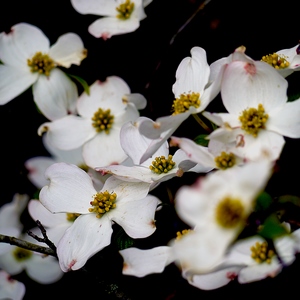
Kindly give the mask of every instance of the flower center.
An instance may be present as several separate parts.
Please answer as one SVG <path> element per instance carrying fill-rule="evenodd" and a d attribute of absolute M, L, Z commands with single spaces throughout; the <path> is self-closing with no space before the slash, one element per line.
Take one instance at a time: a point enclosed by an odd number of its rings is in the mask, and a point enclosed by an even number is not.
<path fill-rule="evenodd" d="M 81 215 L 78 213 L 66 213 L 66 215 L 67 221 L 72 222 L 73 222 Z"/>
<path fill-rule="evenodd" d="M 13 252 L 13 255 L 15 259 L 19 262 L 25 261 L 31 257 L 33 253 L 32 252 L 32 251 L 25 249 L 17 247 Z"/>
<path fill-rule="evenodd" d="M 125 2 L 121 4 L 117 7 L 116 6 L 117 13 L 118 11 L 117 18 L 118 18 L 122 20 L 126 20 L 129 19 L 134 9 L 134 3 L 129 0 L 126 0 Z"/>
<path fill-rule="evenodd" d="M 257 242 L 250 248 L 251 252 L 251 256 L 258 264 L 265 262 L 269 264 L 270 264 L 274 255 L 275 254 L 273 250 L 268 248 L 268 246 L 267 242 L 261 242 L 263 243 Z"/>
<path fill-rule="evenodd" d="M 239 199 L 233 199 L 229 197 L 227 197 L 221 201 L 218 205 L 216 209 L 216 217 L 217 223 L 221 226 L 225 228 L 233 228 L 240 224 L 241 221 L 243 221 L 244 212 L 244 208 L 243 205 Z"/>
<path fill-rule="evenodd" d="M 165 158 L 165 156 L 156 157 L 154 161 L 152 161 L 152 165 L 149 166 L 149 169 L 156 174 L 167 173 L 174 168 L 175 164 L 175 163 L 172 159 L 173 156 L 172 155 L 168 155 L 168 158 Z"/>
<path fill-rule="evenodd" d="M 196 108 L 198 108 L 200 105 L 200 94 L 198 93 L 194 93 L 194 92 L 190 94 L 181 94 L 178 99 L 177 97 L 173 102 L 172 109 L 173 112 L 172 115 L 176 115 L 182 113 L 183 113 L 189 109 L 192 106 Z"/>
<path fill-rule="evenodd" d="M 93 212 L 96 213 L 96 217 L 99 218 L 100 218 L 107 212 L 116 207 L 116 203 L 114 203 L 117 197 L 117 194 L 115 193 L 110 193 L 106 190 L 105 192 L 100 192 L 94 195 L 93 199 L 94 200 L 89 203 L 93 206 L 93 208 L 89 208 L 89 212 Z"/>
<path fill-rule="evenodd" d="M 257 135 L 260 129 L 265 129 L 265 124 L 267 121 L 269 116 L 265 112 L 264 108 L 262 104 L 258 104 L 258 109 L 254 108 L 250 108 L 246 110 L 243 111 L 241 116 L 239 118 L 242 124 L 241 129 L 245 130 L 248 133 L 255 137 L 257 137 Z"/>
<path fill-rule="evenodd" d="M 174 239 L 179 240 L 182 238 L 182 237 L 192 231 L 190 230 L 192 229 L 185 229 L 180 232 L 179 230 L 176 234 L 176 238 Z"/>
<path fill-rule="evenodd" d="M 56 66 L 53 60 L 46 54 L 42 54 L 41 52 L 37 52 L 32 58 L 27 60 L 27 63 L 31 70 L 31 72 L 38 72 L 39 74 L 43 74 L 47 76 L 49 76 L 51 70 Z"/>
<path fill-rule="evenodd" d="M 274 54 L 267 55 L 262 57 L 261 61 L 268 63 L 270 65 L 276 69 L 284 69 L 288 67 L 289 67 L 290 64 L 288 60 L 287 61 L 287 57 L 282 54 L 272 53 Z"/>
<path fill-rule="evenodd" d="M 92 125 L 95 129 L 98 132 L 105 131 L 106 135 L 107 133 L 108 135 L 111 128 L 114 121 L 114 116 L 110 114 L 110 109 L 104 110 L 100 108 L 94 113 L 94 115 L 92 118 Z"/>
<path fill-rule="evenodd" d="M 216 157 L 215 156 L 215 161 L 217 168 L 225 170 L 225 169 L 230 168 L 234 166 L 236 161 L 235 160 L 235 155 L 232 153 L 227 153 L 223 151 L 222 151 L 220 155 Z"/>

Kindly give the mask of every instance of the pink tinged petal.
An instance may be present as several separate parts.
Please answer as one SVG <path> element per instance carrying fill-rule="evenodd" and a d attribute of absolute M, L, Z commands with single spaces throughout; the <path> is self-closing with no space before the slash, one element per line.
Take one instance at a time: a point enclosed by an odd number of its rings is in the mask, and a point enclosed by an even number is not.
<path fill-rule="evenodd" d="M 122 227 L 129 236 L 133 238 L 144 238 L 149 236 L 154 233 L 156 229 L 154 217 L 157 207 L 160 201 L 156 196 L 149 195 L 144 198 L 137 199 L 136 197 L 129 201 L 121 200 L 117 202 L 117 208 L 110 213 L 110 218 Z M 137 190 L 140 185 L 136 185 Z"/>
<path fill-rule="evenodd" d="M 83 149 L 83 157 L 85 162 L 88 166 L 92 168 L 106 166 L 113 164 L 119 164 L 123 162 L 127 157 L 120 144 L 119 131 L 112 129 L 108 135 L 103 132 L 98 134 L 92 139 L 84 144 Z"/>
<path fill-rule="evenodd" d="M 96 214 L 80 215 L 75 221 L 72 226 L 67 229 L 64 235 L 61 239 L 57 247 L 57 252 L 61 269 L 65 272 L 72 270 L 77 270 L 84 266 L 89 258 L 110 244 L 112 232 L 112 225 L 107 215 L 103 215 L 100 219 L 96 218 Z"/>
<path fill-rule="evenodd" d="M 58 214 L 54 214 L 50 212 L 47 208 L 45 208 L 39 200 L 33 200 L 33 199 L 29 201 L 28 206 L 28 211 L 31 217 L 34 221 L 39 220 L 42 224 L 43 226 L 48 227 L 52 227 L 57 226 L 64 223 L 70 223 L 67 221 L 67 217 L 65 213 Z"/>
<path fill-rule="evenodd" d="M 50 180 L 50 184 L 42 188 L 39 195 L 39 198 L 42 204 L 49 210 L 54 213 L 65 212 L 86 214 L 89 213 L 90 203 L 93 199 L 93 195 L 97 192 L 93 187 L 93 183 L 89 175 L 84 171 L 75 165 L 63 163 L 56 163 L 48 168 L 45 173 L 46 178 Z"/>
<path fill-rule="evenodd" d="M 21 70 L 14 67 L 4 65 L 0 65 L 0 101 L 0 105 L 4 105 L 18 96 L 30 87 L 38 78 L 38 73 L 32 73 L 27 70 Z"/>
<path fill-rule="evenodd" d="M 234 61 L 228 65 L 224 72 L 221 93 L 224 105 L 229 113 L 240 114 L 245 109 L 252 107 L 256 108 L 261 103 L 264 107 L 267 114 L 274 107 L 283 105 L 287 100 L 286 89 L 287 91 L 287 81 L 271 66 L 263 62 L 257 61 L 250 63 L 239 61 Z"/>
<path fill-rule="evenodd" d="M 40 76 L 36 83 L 33 86 L 33 94 L 34 100 L 38 107 L 41 111 L 49 120 L 53 120 L 61 118 L 69 114 L 69 113 L 76 114 L 76 101 L 78 97 L 78 93 L 76 84 L 69 78 L 68 78 L 64 72 L 56 68 L 51 71 L 49 78 L 45 76 Z"/>
<path fill-rule="evenodd" d="M 162 273 L 165 267 L 172 262 L 171 255 L 171 251 L 170 247 L 166 246 L 162 246 L 146 250 L 142 250 L 137 248 L 129 248 L 119 251 L 123 259 L 123 268 L 122 273 L 125 275 L 129 275 L 139 277 L 143 277 L 150 274 L 157 273 Z"/>
<path fill-rule="evenodd" d="M 172 136 L 171 139 L 170 144 L 175 145 L 177 145 L 181 150 L 185 152 L 188 158 L 195 163 L 210 167 L 215 167 L 214 157 L 209 151 L 207 147 L 205 147 L 198 145 L 193 141 L 189 139 L 185 138 L 180 138 Z"/>
<path fill-rule="evenodd" d="M 31 59 L 37 52 L 48 53 L 50 44 L 48 39 L 40 29 L 30 24 L 24 23 L 20 23 L 15 25 L 14 25 L 9 33 L 2 32 L 0 36 L 0 50 L 1 48 L 0 60 L 5 64 L 17 68 L 21 71 L 28 71 L 27 59 Z"/>
<path fill-rule="evenodd" d="M 34 255 L 31 259 L 30 263 L 27 264 L 26 268 L 26 272 L 31 279 L 41 284 L 51 284 L 61 279 L 64 274 L 62 271 L 56 258 L 49 256 L 45 257 L 41 255 L 34 253 Z"/>
<path fill-rule="evenodd" d="M 147 102 L 146 98 L 142 95 L 138 93 L 134 93 L 130 94 L 127 94 L 123 96 L 122 100 L 126 103 L 131 103 L 139 110 L 141 110 L 145 108 L 147 104 Z"/>
<path fill-rule="evenodd" d="M 139 19 L 132 16 L 130 18 L 126 20 L 122 20 L 115 17 L 104 17 L 93 22 L 88 28 L 89 33 L 95 37 L 100 38 L 107 39 L 112 37 L 110 36 L 128 33 L 130 33 L 134 31 L 139 28 L 140 24 L 140 23 Z"/>
<path fill-rule="evenodd" d="M 284 106 L 274 112 L 274 113 L 270 112 L 268 121 L 267 122 L 267 129 L 275 132 L 287 137 L 294 138 L 300 138 L 300 121 L 299 117 L 300 113 L 300 98 L 291 102 L 287 102 Z"/>
<path fill-rule="evenodd" d="M 126 82 L 121 78 L 117 76 L 108 76 L 105 81 L 96 80 L 90 87 L 90 93 L 89 95 L 84 92 L 79 97 L 77 105 L 78 112 L 82 117 L 92 118 L 95 112 L 100 108 L 105 109 L 103 110 L 110 109 L 112 115 L 118 115 L 126 109 L 126 103 L 122 102 L 122 97 L 126 94 L 130 93 L 130 89 Z"/>
<path fill-rule="evenodd" d="M 95 130 L 90 121 L 74 115 L 69 115 L 59 119 L 55 120 L 51 122 L 47 122 L 41 125 L 38 129 L 38 134 L 41 135 L 45 132 L 48 135 L 49 141 L 53 146 L 65 151 L 76 149 L 80 147 L 89 140 L 93 138 L 97 134 Z"/>
<path fill-rule="evenodd" d="M 217 270 L 210 273 L 197 275 L 197 274 L 186 276 L 188 281 L 191 285 L 203 290 L 212 290 L 217 289 L 226 285 L 237 278 L 239 271 L 244 267 L 242 266 L 234 266 L 230 267 L 227 267 L 223 269 Z"/>
<path fill-rule="evenodd" d="M 5 299 L 22 300 L 25 294 L 26 290 L 25 286 L 23 283 L 16 280 L 12 278 L 11 277 L 8 273 L 3 270 L 0 270 L 0 299 Z"/>
<path fill-rule="evenodd" d="M 24 164 L 28 172 L 27 178 L 39 189 L 48 184 L 48 182 L 44 175 L 45 170 L 54 163 L 56 162 L 53 158 L 49 157 L 33 157 L 27 160 L 26 160 Z"/>
<path fill-rule="evenodd" d="M 71 3 L 74 8 L 78 13 L 85 14 L 90 14 L 104 16 L 112 16 L 116 15 L 116 6 L 117 6 L 116 2 L 112 1 L 102 0 L 71 0 Z"/>
<path fill-rule="evenodd" d="M 73 33 L 68 33 L 59 37 L 56 43 L 52 45 L 49 51 L 50 56 L 58 65 L 63 67 L 68 68 L 73 64 L 76 65 L 80 65 L 81 61 L 87 56 L 87 51 L 84 47 L 84 45 L 81 39 L 77 34 Z"/>
<path fill-rule="evenodd" d="M 182 60 L 178 67 L 176 71 L 176 81 L 172 88 L 175 98 L 178 98 L 181 94 L 186 93 L 186 94 L 194 92 L 199 93 L 201 98 L 204 89 L 208 81 L 210 73 L 210 69 L 207 61 L 206 52 L 203 48 L 199 47 L 193 47 L 191 50 L 191 57 L 187 57 Z"/>

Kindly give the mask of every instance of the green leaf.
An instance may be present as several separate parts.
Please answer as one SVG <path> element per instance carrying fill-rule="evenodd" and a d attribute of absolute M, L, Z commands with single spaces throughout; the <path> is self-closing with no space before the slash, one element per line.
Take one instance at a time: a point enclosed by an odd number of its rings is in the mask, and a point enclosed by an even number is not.
<path fill-rule="evenodd" d="M 300 98 L 300 93 L 292 95 L 291 94 L 288 98 L 288 102 L 291 102 Z"/>
<path fill-rule="evenodd" d="M 202 135 L 198 135 L 194 140 L 195 143 L 202 146 L 207 147 L 209 142 L 210 141 L 206 139 L 207 135 L 208 134 L 200 134 Z"/>
<path fill-rule="evenodd" d="M 292 195 L 285 195 L 278 197 L 278 203 L 282 204 L 291 203 L 299 207 L 300 207 L 300 197 L 299 197 Z"/>
<path fill-rule="evenodd" d="M 125 249 L 129 247 L 133 246 L 134 242 L 134 240 L 126 234 L 126 233 L 123 228 L 120 227 L 115 236 L 115 241 L 119 250 Z"/>
<path fill-rule="evenodd" d="M 262 192 L 257 198 L 256 200 L 256 204 L 255 211 L 264 211 L 268 209 L 273 202 L 273 200 L 271 196 L 267 193 L 266 192 Z"/>
<path fill-rule="evenodd" d="M 68 77 L 69 76 L 71 79 L 75 79 L 80 85 L 81 83 L 81 85 L 86 93 L 89 95 L 90 95 L 90 91 L 88 83 L 82 78 L 78 76 L 66 73 Z"/>
<path fill-rule="evenodd" d="M 261 230 L 257 233 L 261 236 L 267 239 L 274 239 L 288 233 L 286 229 L 279 220 L 276 214 L 274 213 L 267 217 L 261 227 Z"/>

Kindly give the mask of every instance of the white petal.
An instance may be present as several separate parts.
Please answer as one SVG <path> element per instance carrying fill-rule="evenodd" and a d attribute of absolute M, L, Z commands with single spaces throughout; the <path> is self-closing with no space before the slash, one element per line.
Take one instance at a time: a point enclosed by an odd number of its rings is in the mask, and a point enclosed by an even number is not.
<path fill-rule="evenodd" d="M 0 65 L 0 105 L 3 105 L 12 100 L 18 96 L 30 87 L 38 78 L 38 73 L 32 73 L 27 70 L 24 71 L 16 68 L 4 65 Z"/>
<path fill-rule="evenodd" d="M 90 120 L 84 119 L 78 116 L 69 115 L 59 119 L 55 120 L 51 122 L 47 122 L 41 125 L 38 130 L 39 135 L 42 135 L 45 131 L 48 136 L 49 141 L 51 145 L 58 148 L 62 150 L 69 150 L 76 149 L 82 146 L 86 142 L 91 139 L 97 134 L 94 128 L 91 124 Z"/>
<path fill-rule="evenodd" d="M 105 16 L 112 16 L 116 15 L 116 2 L 103 0 L 71 0 L 72 5 L 76 11 L 82 14 L 89 14 Z"/>
<path fill-rule="evenodd" d="M 26 289 L 24 284 L 12 278 L 11 277 L 8 273 L 3 270 L 0 270 L 0 299 L 1 299 L 22 300 L 25 294 Z"/>
<path fill-rule="evenodd" d="M 68 68 L 73 64 L 80 65 L 81 61 L 87 56 L 87 51 L 84 47 L 83 43 L 81 39 L 77 34 L 73 33 L 68 33 L 59 37 L 56 43 L 51 46 L 49 53 L 50 57 L 55 60 L 58 65 Z"/>
<path fill-rule="evenodd" d="M 40 29 L 33 25 L 25 23 L 19 23 L 11 27 L 11 32 L 7 33 L 3 32 L 0 36 L 0 48 L 1 50 L 0 59 L 3 63 L 20 69 L 20 71 L 24 71 L 29 70 L 27 63 L 27 59 L 31 59 L 37 52 L 41 52 L 47 54 L 49 50 L 49 40 Z"/>
<path fill-rule="evenodd" d="M 136 18 L 132 17 L 126 20 L 122 20 L 115 17 L 104 17 L 102 18 L 97 20 L 92 23 L 88 28 L 89 33 L 94 36 L 94 37 L 99 38 L 101 37 L 105 39 L 109 38 L 114 35 L 116 35 L 128 33 L 132 32 L 139 28 L 140 24 L 140 22 L 138 18 Z"/>
<path fill-rule="evenodd" d="M 292 138 L 300 138 L 300 122 L 299 118 L 300 112 L 300 98 L 291 102 L 287 102 L 280 110 L 278 109 L 276 114 L 269 113 L 269 117 L 267 124 L 267 129 L 278 133 L 285 136 Z"/>
<path fill-rule="evenodd" d="M 146 250 L 142 250 L 137 248 L 129 248 L 119 251 L 124 260 L 122 273 L 125 275 L 130 275 L 138 277 L 143 277 L 150 274 L 157 273 L 162 273 L 164 269 L 167 265 L 171 263 L 171 252 L 170 247 L 166 246 L 162 246 Z"/>
<path fill-rule="evenodd" d="M 78 97 L 78 93 L 76 84 L 72 80 L 66 76 L 66 74 L 57 68 L 54 68 L 51 72 L 49 77 L 44 76 L 40 76 L 36 83 L 33 86 L 33 94 L 34 100 L 38 107 L 41 111 L 49 120 L 53 120 L 58 119 L 71 113 L 76 114 L 76 101 Z"/>
<path fill-rule="evenodd" d="M 88 210 L 90 207 L 90 202 L 93 198 L 93 196 L 96 192 L 93 186 L 92 180 L 88 174 L 77 166 L 64 163 L 55 163 L 46 170 L 45 175 L 50 181 L 49 185 L 42 188 L 39 195 L 39 199 L 44 206 L 52 212 L 59 212 L 82 213 L 82 214 L 89 213 Z"/>
<path fill-rule="evenodd" d="M 137 93 L 133 93 L 131 94 L 127 94 L 123 96 L 122 100 L 126 102 L 128 102 L 134 104 L 137 109 L 140 110 L 144 109 L 145 108 L 147 104 L 147 100 L 146 99 L 143 95 Z"/>
<path fill-rule="evenodd" d="M 30 263 L 28 263 L 26 267 L 26 271 L 29 277 L 35 281 L 41 284 L 50 284 L 56 282 L 61 279 L 64 273 L 62 271 L 56 258 L 50 256 L 44 257 L 35 253 L 34 252 L 34 257 L 32 257 Z"/>
<path fill-rule="evenodd" d="M 184 93 L 188 94 L 193 92 L 196 93 L 200 93 L 200 98 L 202 94 L 205 87 L 208 82 L 209 77 L 210 73 L 210 69 L 207 61 L 206 52 L 203 48 L 199 47 L 193 47 L 191 50 L 191 57 L 187 57 L 182 60 L 178 67 L 176 71 L 176 81 L 172 88 L 175 98 L 177 98 Z"/>
<path fill-rule="evenodd" d="M 82 215 L 77 218 L 71 227 L 69 227 L 60 241 L 57 247 L 57 252 L 61 269 L 65 272 L 72 270 L 77 270 L 84 266 L 88 259 L 108 245 L 110 244 L 112 232 L 111 222 L 105 215 L 98 219 L 95 214 L 90 214 L 88 215 Z"/>
<path fill-rule="evenodd" d="M 156 228 L 154 218 L 155 213 L 157 206 L 161 201 L 156 197 L 151 195 L 149 195 L 143 199 L 139 199 L 132 201 L 121 201 L 117 203 L 117 207 L 112 213 L 110 217 L 124 229 L 127 234 L 133 238 L 144 238 L 149 236 L 155 232 Z"/>

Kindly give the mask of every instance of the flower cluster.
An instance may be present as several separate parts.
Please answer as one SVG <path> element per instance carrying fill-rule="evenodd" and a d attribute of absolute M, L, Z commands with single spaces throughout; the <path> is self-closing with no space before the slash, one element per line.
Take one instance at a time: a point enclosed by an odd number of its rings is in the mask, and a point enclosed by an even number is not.
<path fill-rule="evenodd" d="M 163 272 L 168 265 L 175 264 L 183 280 L 201 290 L 217 289 L 234 281 L 243 284 L 277 276 L 284 268 L 293 264 L 300 250 L 300 227 L 296 217 L 290 217 L 287 209 L 299 208 L 300 200 L 295 196 L 272 197 L 266 190 L 288 139 L 300 139 L 300 97 L 292 100 L 288 97 L 288 77 L 300 69 L 299 45 L 264 56 L 258 60 L 246 55 L 246 48 L 242 45 L 224 57 L 208 64 L 206 50 L 200 46 L 191 47 L 189 57 L 183 57 L 176 70 L 172 87 L 173 101 L 170 105 L 170 114 L 161 116 L 154 120 L 142 113 L 149 103 L 142 93 L 133 93 L 124 79 L 116 75 L 107 76 L 105 80 L 96 79 L 89 85 L 81 78 L 83 92 L 79 95 L 78 86 L 64 70 L 72 65 L 80 66 L 82 61 L 88 58 L 88 52 L 78 34 L 67 33 L 59 37 L 56 43 L 50 46 L 50 41 L 38 27 L 27 23 L 12 25 L 11 32 L 0 32 L 0 103 L 3 107 L 30 87 L 36 107 L 46 120 L 36 128 L 36 133 L 50 155 L 31 157 L 25 163 L 28 178 L 38 191 L 33 195 L 15 194 L 14 198 L 0 208 L 0 299 L 23 299 L 25 292 L 25 285 L 12 277 L 24 271 L 33 280 L 41 284 L 49 284 L 59 281 L 67 273 L 85 268 L 90 259 L 112 246 L 122 260 L 122 275 L 140 277 Z M 116 1 L 98 0 L 70 0 L 77 13 L 103 16 L 88 27 L 88 33 L 107 41 L 111 36 L 134 32 L 146 16 L 144 9 L 152 0 L 130 0 Z M 180 230 L 174 225 L 173 237 L 153 247 L 141 247 L 142 242 L 154 236 L 161 229 L 157 224 L 158 213 L 172 206 L 181 225 Z M 188 173 L 197 174 L 194 184 L 177 186 L 175 196 L 167 199 L 156 191 L 166 183 L 183 178 Z M 200 127 L 194 139 L 178 135 L 177 130 L 189 117 L 194 117 Z M 38 226 L 25 232 L 21 219 L 25 209 Z M 225 108 L 216 112 L 210 108 L 217 102 Z"/>

